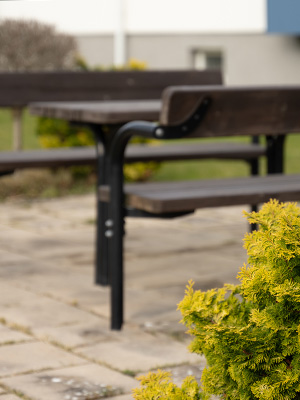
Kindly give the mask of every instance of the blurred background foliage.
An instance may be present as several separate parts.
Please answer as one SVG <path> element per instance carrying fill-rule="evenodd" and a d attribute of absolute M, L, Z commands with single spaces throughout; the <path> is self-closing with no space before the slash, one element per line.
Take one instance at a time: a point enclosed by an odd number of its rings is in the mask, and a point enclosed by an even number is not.
<path fill-rule="evenodd" d="M 90 146 L 95 144 L 93 133 L 88 128 L 77 126 L 73 126 L 66 121 L 46 118 L 39 118 L 37 125 L 37 134 L 42 148 L 69 147 Z M 143 163 L 126 164 L 124 167 L 124 175 L 126 181 L 144 181 L 150 179 L 155 171 L 159 170 L 159 163 L 155 162 L 149 162 Z M 144 62 L 134 59 L 130 60 L 128 64 L 119 68 L 110 67 L 105 69 L 102 66 L 90 67 L 82 57 L 77 56 L 76 61 L 76 68 L 83 71 L 120 70 L 143 70 L 147 67 Z M 83 178 L 95 172 L 92 167 L 71 167 L 70 170 L 75 178 Z M 141 144 L 151 144 L 151 140 L 143 138 L 133 138 L 130 143 Z"/>

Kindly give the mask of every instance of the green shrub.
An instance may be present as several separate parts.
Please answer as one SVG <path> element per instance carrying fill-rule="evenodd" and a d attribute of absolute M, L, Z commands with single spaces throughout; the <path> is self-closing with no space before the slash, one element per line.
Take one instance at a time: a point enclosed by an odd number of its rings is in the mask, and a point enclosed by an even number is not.
<path fill-rule="evenodd" d="M 67 147 L 90 146 L 95 144 L 95 143 L 92 131 L 85 127 L 73 126 L 66 121 L 47 118 L 39 118 L 36 131 L 42 148 L 54 148 Z M 87 166 L 75 166 L 70 168 L 73 178 L 82 178 L 91 174 L 94 168 Z"/>
<path fill-rule="evenodd" d="M 260 229 L 245 236 L 245 246 L 248 252 L 248 265 L 244 265 L 238 276 L 241 281 L 241 285 L 226 285 L 220 289 L 213 289 L 206 292 L 194 291 L 191 281 L 187 288 L 186 294 L 179 307 L 183 317 L 182 322 L 189 328 L 189 332 L 194 338 L 190 346 L 192 352 L 205 355 L 207 362 L 202 378 L 202 394 L 204 399 L 209 399 L 213 395 L 218 395 L 229 400 L 283 400 L 300 399 L 300 210 L 296 204 L 290 203 L 283 204 L 273 200 L 263 206 L 259 212 L 246 214 L 250 223 L 259 223 Z M 153 377 L 148 384 L 149 393 L 153 385 Z M 144 398 L 155 399 L 160 397 L 152 396 Z M 162 394 L 165 386 L 161 386 Z"/>
<path fill-rule="evenodd" d="M 92 131 L 84 127 L 72 126 L 66 121 L 47 118 L 39 118 L 37 126 L 37 134 L 42 148 L 74 147 L 96 145 Z M 149 162 L 145 163 L 139 162 L 138 163 L 128 164 L 124 165 L 124 172 L 125 180 L 130 182 L 137 181 L 147 181 L 159 167 L 159 163 L 155 162 Z M 77 178 L 84 177 L 90 174 L 94 169 L 88 166 L 81 166 L 77 167 L 70 167 L 73 177 Z M 152 142 L 144 138 L 134 138 L 131 143 L 141 144 L 145 143 L 149 144 Z"/>

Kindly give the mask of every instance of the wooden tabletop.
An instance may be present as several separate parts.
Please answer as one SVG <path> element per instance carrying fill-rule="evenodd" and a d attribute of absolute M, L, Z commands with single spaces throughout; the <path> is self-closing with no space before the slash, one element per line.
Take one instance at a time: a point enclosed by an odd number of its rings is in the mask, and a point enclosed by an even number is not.
<path fill-rule="evenodd" d="M 31 113 L 37 115 L 45 117 L 61 119 L 76 122 L 107 124 L 120 124 L 135 120 L 140 120 L 155 121 L 159 119 L 161 104 L 161 100 L 117 100 L 115 101 L 100 101 L 78 102 L 43 102 L 31 103 L 29 107 Z"/>

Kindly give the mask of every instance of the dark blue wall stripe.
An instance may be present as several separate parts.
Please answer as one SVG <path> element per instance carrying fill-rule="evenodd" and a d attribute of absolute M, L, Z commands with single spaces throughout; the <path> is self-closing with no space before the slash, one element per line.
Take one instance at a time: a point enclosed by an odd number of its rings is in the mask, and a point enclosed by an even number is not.
<path fill-rule="evenodd" d="M 270 32 L 277 33 L 296 34 L 300 34 L 300 0 L 267 0 L 267 31 Z"/>

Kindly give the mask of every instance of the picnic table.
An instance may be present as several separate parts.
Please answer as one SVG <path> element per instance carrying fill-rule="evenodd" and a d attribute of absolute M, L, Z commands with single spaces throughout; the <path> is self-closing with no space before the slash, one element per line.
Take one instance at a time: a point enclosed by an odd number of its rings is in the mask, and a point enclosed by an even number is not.
<path fill-rule="evenodd" d="M 117 101 L 61 102 L 51 102 L 31 103 L 30 110 L 33 114 L 45 117 L 63 119 L 74 123 L 78 123 L 86 125 L 93 131 L 96 141 L 98 187 L 108 184 L 109 177 L 107 173 L 109 152 L 115 134 L 120 127 L 127 122 L 137 119 L 142 119 L 152 121 L 158 120 L 161 106 L 161 100 L 125 100 Z M 108 284 L 109 280 L 108 251 L 108 244 L 107 231 L 109 231 L 108 214 L 107 203 L 97 200 L 97 207 L 96 253 L 95 282 L 104 285 Z M 142 155 L 137 153 L 137 160 L 141 159 Z M 110 129 L 103 129 L 103 126 L 107 127 Z M 149 156 L 149 150 L 145 148 Z"/>
<path fill-rule="evenodd" d="M 168 117 L 169 108 L 168 99 L 160 100 L 125 100 L 81 102 L 39 102 L 30 104 L 30 110 L 33 114 L 46 117 L 63 119 L 76 123 L 87 125 L 93 130 L 97 141 L 96 145 L 98 156 L 98 184 L 97 237 L 96 246 L 97 252 L 96 275 L 96 281 L 105 284 L 110 283 L 112 287 L 112 320 L 111 325 L 113 329 L 120 329 L 123 322 L 123 241 L 124 227 L 116 227 L 112 214 L 111 203 L 114 198 L 113 191 L 113 185 L 119 186 L 116 211 L 121 220 L 125 216 L 149 216 L 169 218 L 187 214 L 194 211 L 195 207 L 210 206 L 237 204 L 234 195 L 230 197 L 227 203 L 221 200 L 223 194 L 217 190 L 216 194 L 211 193 L 211 197 L 201 205 L 199 198 L 193 199 L 184 198 L 179 199 L 180 207 L 168 209 L 168 205 L 163 210 L 156 210 L 152 208 L 153 202 L 147 195 L 151 194 L 159 196 L 160 191 L 155 184 L 143 194 L 148 198 L 144 201 L 142 193 L 138 191 L 138 185 L 132 186 L 136 193 L 135 199 L 125 213 L 123 209 L 123 200 L 127 195 L 126 187 L 122 192 L 122 169 L 125 149 L 128 141 L 132 134 L 148 136 L 158 139 L 163 139 L 162 131 L 153 122 L 163 118 L 171 132 L 174 124 L 175 131 L 193 130 L 190 126 L 197 127 L 194 122 L 190 124 L 190 115 L 185 122 L 184 114 L 191 113 L 196 121 L 198 115 L 194 114 L 193 93 L 194 87 L 186 87 L 187 93 L 192 92 L 186 102 L 174 101 L 179 116 L 183 117 L 183 122 L 179 123 L 175 116 L 174 121 L 169 122 Z M 241 154 L 240 159 L 256 159 L 266 152 L 258 145 L 251 145 L 253 153 L 249 152 L 249 145 L 237 144 L 237 148 L 232 144 L 233 158 L 239 158 L 239 145 Z M 282 148 L 283 143 L 279 138 L 275 145 L 276 157 L 269 157 L 269 172 L 282 172 Z M 185 182 L 185 186 L 171 188 L 168 195 L 180 196 L 184 191 L 191 193 L 191 186 Z M 247 182 L 236 182 L 234 190 L 240 187 L 241 197 L 247 203 Z M 124 126 L 129 138 L 121 140 L 121 147 L 116 152 L 116 144 Z M 213 185 L 213 192 L 220 186 L 221 192 L 228 186 L 220 180 Z M 253 195 L 250 204 L 256 205 L 261 196 Z M 117 158 L 116 177 L 112 178 L 111 173 Z M 218 133 L 217 136 L 230 136 L 230 130 L 227 126 L 224 135 Z M 130 126 L 131 121 L 145 121 L 135 123 L 131 133 Z M 243 158 L 243 146 L 248 147 Z M 258 131 L 253 135 L 250 129 L 249 136 L 257 136 Z M 117 247 L 112 248 L 112 237 Z M 269 145 L 270 155 L 274 149 Z M 217 90 L 213 87 L 208 87 L 208 90 Z M 228 158 L 228 149 L 224 158 Z M 161 204 L 167 204 L 160 198 Z M 172 118 L 177 113 L 172 111 Z M 256 188 L 252 188 L 252 192 L 256 192 Z M 188 206 L 186 210 L 184 206 L 185 202 Z M 111 262 L 113 252 L 113 258 L 118 258 Z M 238 121 L 241 127 L 243 121 Z M 241 134 L 248 134 L 245 130 Z M 260 186 L 264 187 L 263 181 Z M 208 183 L 208 188 L 212 185 Z"/>

